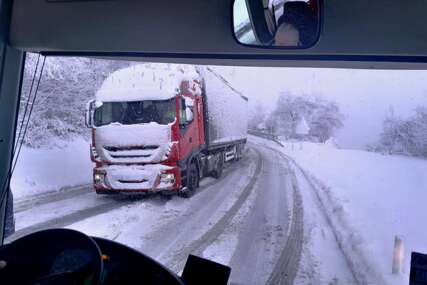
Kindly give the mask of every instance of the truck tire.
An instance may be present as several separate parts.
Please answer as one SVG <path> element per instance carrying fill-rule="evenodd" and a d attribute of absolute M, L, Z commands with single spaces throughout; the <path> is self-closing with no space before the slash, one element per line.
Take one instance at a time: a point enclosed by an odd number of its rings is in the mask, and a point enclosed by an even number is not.
<path fill-rule="evenodd" d="M 219 159 L 214 170 L 212 172 L 211 176 L 214 178 L 218 179 L 222 176 L 224 163 L 224 155 L 221 151 Z"/>
<path fill-rule="evenodd" d="M 196 163 L 192 162 L 189 166 L 187 171 L 186 180 L 186 188 L 179 192 L 181 196 L 185 198 L 189 198 L 194 195 L 195 192 L 199 184 L 199 171 L 197 166 Z"/>
<path fill-rule="evenodd" d="M 236 152 L 235 161 L 239 161 L 242 157 L 243 151 L 243 146 L 242 144 L 238 144 L 236 147 Z"/>

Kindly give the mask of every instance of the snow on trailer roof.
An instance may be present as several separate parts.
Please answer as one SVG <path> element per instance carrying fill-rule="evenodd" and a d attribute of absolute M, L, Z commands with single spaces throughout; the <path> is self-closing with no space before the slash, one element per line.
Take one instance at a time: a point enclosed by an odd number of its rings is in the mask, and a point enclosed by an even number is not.
<path fill-rule="evenodd" d="M 172 98 L 176 95 L 182 81 L 199 79 L 200 75 L 195 67 L 190 65 L 166 64 L 151 64 L 139 64 L 118 70 L 109 75 L 95 95 L 97 101 L 106 102 L 140 101 L 145 100 L 164 100 Z"/>
<path fill-rule="evenodd" d="M 246 101 L 248 101 L 248 97 L 244 96 L 241 92 L 237 90 L 221 75 L 213 69 L 208 67 L 207 66 L 206 70 L 215 76 L 224 83 L 224 85 L 231 89 L 234 93 L 239 95 L 243 99 Z"/>

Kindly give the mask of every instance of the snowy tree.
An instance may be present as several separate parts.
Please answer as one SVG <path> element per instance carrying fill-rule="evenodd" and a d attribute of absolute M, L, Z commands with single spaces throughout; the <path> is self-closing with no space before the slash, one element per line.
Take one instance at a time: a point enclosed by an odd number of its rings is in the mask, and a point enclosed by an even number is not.
<path fill-rule="evenodd" d="M 269 115 L 268 115 L 265 121 L 265 127 L 267 132 L 273 134 L 278 134 L 278 132 L 276 130 L 276 122 L 273 115 L 271 114 Z"/>
<path fill-rule="evenodd" d="M 383 123 L 383 130 L 380 136 L 380 140 L 379 145 L 374 149 L 378 151 L 383 150 L 391 154 L 401 154 L 427 157 L 427 107 L 418 107 L 415 111 L 415 115 L 407 119 L 401 119 L 395 116 L 392 110 L 386 117 Z"/>
<path fill-rule="evenodd" d="M 267 115 L 266 111 L 263 105 L 259 102 L 258 101 L 254 108 L 251 109 L 249 113 L 249 118 L 248 123 L 249 129 L 255 130 L 260 129 L 262 125 L 263 126 L 265 127 L 265 122 Z"/>
<path fill-rule="evenodd" d="M 325 142 L 331 137 L 332 137 L 335 131 L 343 126 L 344 116 L 340 113 L 339 108 L 336 103 L 332 102 L 327 102 L 322 100 L 318 100 L 312 113 L 310 117 L 310 135 L 318 138 L 321 142 Z"/>
<path fill-rule="evenodd" d="M 297 107 L 295 100 L 291 95 L 285 94 L 281 94 L 278 99 L 276 107 L 269 119 L 270 123 L 274 125 L 274 129 L 277 134 L 285 136 L 287 138 L 291 138 L 295 133 L 296 127 L 298 123 L 301 118 L 300 115 L 301 115 Z"/>
<path fill-rule="evenodd" d="M 410 121 L 411 135 L 412 142 L 410 152 L 418 156 L 422 156 L 427 157 L 427 107 L 418 107 L 416 110 L 416 114 L 414 118 Z"/>
<path fill-rule="evenodd" d="M 307 96 L 294 96 L 284 93 L 280 95 L 275 109 L 269 117 L 268 122 L 274 125 L 274 129 L 278 135 L 284 136 L 288 139 L 297 138 L 301 138 L 301 135 L 323 142 L 330 138 L 337 129 L 343 126 L 344 117 L 340 112 L 338 107 L 334 102 L 330 102 L 319 98 L 311 98 Z M 304 132 L 300 129 L 304 126 Z"/>
<path fill-rule="evenodd" d="M 54 138 L 67 139 L 77 136 L 89 137 L 89 132 L 84 125 L 84 112 L 87 101 L 93 97 L 96 91 L 100 86 L 105 78 L 112 72 L 118 69 L 129 65 L 129 62 L 82 58 L 58 57 L 47 57 L 45 63 L 43 73 L 25 141 L 26 145 L 37 147 L 45 144 Z M 42 58 L 35 54 L 28 54 L 26 60 L 21 98 L 20 115 L 19 121 L 21 122 L 33 81 L 33 77 L 37 63 L 39 60 L 38 71 L 41 68 Z M 37 77 L 32 91 L 35 91 L 37 81 Z"/>

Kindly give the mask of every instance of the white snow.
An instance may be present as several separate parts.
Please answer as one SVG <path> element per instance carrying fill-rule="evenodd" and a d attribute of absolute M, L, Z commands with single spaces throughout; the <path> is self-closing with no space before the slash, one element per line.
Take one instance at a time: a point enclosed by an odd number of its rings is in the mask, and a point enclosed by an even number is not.
<path fill-rule="evenodd" d="M 95 144 L 98 155 L 105 161 L 121 163 L 120 162 L 146 163 L 151 162 L 159 162 L 165 159 L 165 156 L 168 155 L 172 146 L 171 137 L 171 127 L 172 123 L 168 125 L 163 125 L 153 122 L 146 124 L 123 125 L 119 123 L 115 123 L 95 128 Z M 156 148 L 141 150 L 135 149 L 129 150 L 109 151 L 104 147 L 118 147 L 122 148 L 131 147 L 135 148 L 137 146 L 152 146 Z"/>
<path fill-rule="evenodd" d="M 178 92 L 182 81 L 191 81 L 199 79 L 199 75 L 195 67 L 191 65 L 157 64 L 139 64 L 119 70 L 111 74 L 103 83 L 101 87 L 96 94 L 96 100 L 102 102 L 138 101 L 147 100 L 165 100 L 174 97 Z"/>
<path fill-rule="evenodd" d="M 335 138 L 333 137 L 329 138 L 329 139 L 325 141 L 324 145 L 325 147 L 330 146 L 330 147 L 338 149 L 339 147 L 339 146 Z"/>
<path fill-rule="evenodd" d="M 310 128 L 305 118 L 301 118 L 303 119 L 297 124 L 296 130 L 296 134 L 303 135 L 307 135 L 309 133 L 310 129 Z"/>
<path fill-rule="evenodd" d="M 115 165 L 102 167 L 101 170 L 104 170 L 106 172 L 106 176 L 107 182 L 112 189 L 130 190 L 141 189 L 164 189 L 173 186 L 173 184 L 160 183 L 159 178 L 160 174 L 164 171 L 171 169 L 171 167 L 159 164 L 148 164 L 146 165 L 129 165 L 125 166 Z M 141 181 L 137 182 L 129 183 L 129 181 Z"/>
<path fill-rule="evenodd" d="M 171 139 L 171 127 L 172 123 L 168 125 L 162 125 L 152 121 L 151 123 L 143 124 L 123 125 L 119 123 L 115 123 L 95 128 L 96 137 L 95 139 L 97 143 L 104 145 L 122 146 L 137 145 L 155 145 L 161 143 L 169 143 Z"/>
<path fill-rule="evenodd" d="M 225 175 L 223 180 L 217 181 L 211 178 L 204 178 L 200 184 L 206 189 L 200 189 L 198 194 L 194 195 L 191 199 L 183 199 L 176 197 L 168 201 L 157 197 L 151 197 L 108 212 L 85 219 L 67 227 L 79 230 L 91 235 L 112 239 L 137 249 L 165 264 L 169 265 L 170 257 L 193 241 L 198 239 L 217 222 L 223 217 L 224 213 L 230 209 L 248 182 L 248 178 L 252 176 L 255 170 L 255 164 L 251 162 L 249 166 Z M 226 167 L 225 174 L 228 171 Z"/>
<path fill-rule="evenodd" d="M 16 211 L 16 207 L 14 212 L 16 230 L 18 230 L 51 220 L 55 219 L 89 208 L 98 206 L 110 202 L 107 197 L 101 197 L 95 193 L 92 189 L 88 189 L 86 194 L 75 196 L 70 199 L 61 200 L 39 205 L 35 204 L 29 209 L 22 211 Z M 16 201 L 18 204 L 23 201 L 31 201 L 31 197 L 25 197 L 25 199 L 20 199 Z M 44 195 L 51 195 L 51 193 L 47 193 Z M 38 194 L 35 199 L 40 197 Z"/>
<path fill-rule="evenodd" d="M 124 206 L 112 211 L 89 218 L 68 226 L 67 228 L 75 229 L 94 236 L 116 240 L 129 246 L 133 246 L 138 248 L 142 233 L 150 232 L 155 225 L 165 220 L 163 216 L 168 213 L 169 209 L 166 206 L 162 208 L 152 203 L 142 202 Z M 128 228 L 133 229 L 131 238 L 128 237 L 124 239 L 120 237 L 123 231 Z"/>
<path fill-rule="evenodd" d="M 427 253 L 427 233 L 424 229 L 423 222 L 427 220 L 427 213 L 424 209 L 427 198 L 427 160 L 394 155 L 385 155 L 364 151 L 333 148 L 331 144 L 320 144 L 304 142 L 296 144 L 283 142 L 284 149 L 272 142 L 268 142 L 270 146 L 280 150 L 291 157 L 310 175 L 332 218 L 336 223 L 339 236 L 344 246 L 350 252 L 363 254 L 372 265 L 372 269 L 390 284 L 408 284 L 410 265 L 410 255 L 412 251 Z M 405 256 L 403 273 L 397 276 L 391 274 L 394 239 L 396 235 L 403 237 Z M 361 256 L 351 256 L 356 260 Z"/>
<path fill-rule="evenodd" d="M 357 284 L 354 279 L 345 259 L 339 248 L 332 230 L 329 225 L 327 218 L 322 212 L 319 207 L 319 203 L 315 194 L 310 187 L 310 186 L 298 170 L 295 173 L 296 182 L 300 191 L 303 200 L 304 210 L 304 240 L 301 259 L 295 284 Z"/>
<path fill-rule="evenodd" d="M 244 135 L 240 136 L 233 136 L 225 137 L 218 139 L 214 140 L 213 143 L 223 143 L 232 141 L 236 141 L 244 139 L 246 139 L 246 136 Z"/>
<path fill-rule="evenodd" d="M 243 139 L 247 137 L 248 111 L 247 109 L 248 103 L 239 92 L 234 89 L 229 83 L 214 70 L 207 67 L 203 75 L 205 79 L 206 89 L 206 98 L 208 110 L 209 140 L 214 143 L 227 141 L 230 139 Z"/>
<path fill-rule="evenodd" d="M 87 184 L 92 181 L 92 165 L 89 154 L 89 142 L 81 138 L 69 142 L 59 141 L 53 141 L 50 146 L 38 149 L 31 148 L 23 146 L 15 171 L 12 176 L 11 185 L 14 197 L 18 199 L 27 196 L 45 192 L 58 190 L 65 187 Z"/>

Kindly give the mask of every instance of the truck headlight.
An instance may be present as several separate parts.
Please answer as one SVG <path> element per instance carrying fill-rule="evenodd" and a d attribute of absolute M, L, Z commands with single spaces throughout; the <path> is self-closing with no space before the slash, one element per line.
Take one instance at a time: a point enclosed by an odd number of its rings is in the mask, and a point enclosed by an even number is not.
<path fill-rule="evenodd" d="M 174 184 L 175 182 L 175 175 L 171 173 L 164 173 L 160 175 L 160 181 L 161 183 Z"/>
<path fill-rule="evenodd" d="M 97 185 L 104 185 L 105 183 L 105 173 L 98 172 L 94 174 L 94 184 Z"/>

